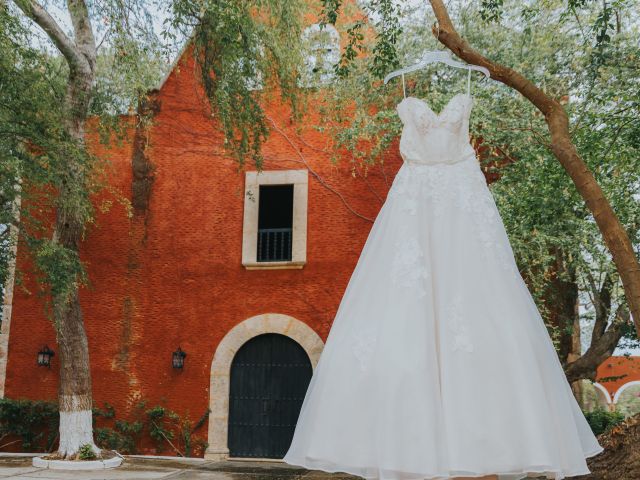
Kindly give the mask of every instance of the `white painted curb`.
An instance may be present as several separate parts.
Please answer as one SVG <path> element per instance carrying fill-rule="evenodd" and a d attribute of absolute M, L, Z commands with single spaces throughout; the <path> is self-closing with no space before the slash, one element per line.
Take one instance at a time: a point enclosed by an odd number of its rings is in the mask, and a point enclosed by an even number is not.
<path fill-rule="evenodd" d="M 112 458 L 104 460 L 86 461 L 76 461 L 54 460 L 46 460 L 41 457 L 34 457 L 32 463 L 33 467 L 58 470 L 99 470 L 113 468 L 120 466 L 124 460 L 121 457 L 117 456 Z"/>

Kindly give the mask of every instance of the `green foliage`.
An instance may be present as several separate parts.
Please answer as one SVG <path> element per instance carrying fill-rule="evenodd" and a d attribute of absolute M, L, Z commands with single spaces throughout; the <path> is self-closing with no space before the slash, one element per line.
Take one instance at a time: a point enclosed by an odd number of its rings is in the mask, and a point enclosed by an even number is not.
<path fill-rule="evenodd" d="M 156 443 L 157 452 L 169 450 L 180 455 L 187 456 L 201 455 L 207 447 L 206 441 L 193 435 L 206 424 L 209 414 L 208 410 L 195 422 L 190 419 L 188 413 L 183 416 L 160 405 L 147 408 L 146 402 L 142 401 L 135 406 L 128 419 L 118 418 L 114 407 L 106 403 L 103 408 L 93 407 L 93 420 L 96 445 L 100 448 L 127 454 L 137 454 L 137 446 L 146 434 Z M 57 440 L 59 424 L 59 415 L 57 403 L 53 402 L 22 399 L 18 400 L 5 398 L 0 400 L 0 442 L 0 448 L 19 442 L 23 451 L 45 450 L 51 452 Z M 94 458 L 95 452 L 91 446 L 83 446 L 79 451 L 80 458 L 84 460 Z"/>
<path fill-rule="evenodd" d="M 372 56 L 370 69 L 375 78 L 382 79 L 389 70 L 397 68 L 400 64 L 396 47 L 402 31 L 400 19 L 400 14 L 401 10 L 397 2 L 393 0 L 374 0 L 367 3 L 369 11 L 374 11 L 380 16 L 373 24 L 376 30 L 377 36 L 377 40 L 372 49 Z"/>
<path fill-rule="evenodd" d="M 463 6 L 451 3 L 448 10 L 461 35 L 475 48 L 491 58 L 518 71 L 565 104 L 570 120 L 573 140 L 625 226 L 636 249 L 640 249 L 640 204 L 636 195 L 640 186 L 640 70 L 640 33 L 633 17 L 624 13 L 632 10 L 631 2 L 573 2 L 570 7 L 560 2 L 519 2 L 503 0 Z M 546 320 L 551 318 L 545 302 L 552 273 L 560 266 L 559 279 L 578 282 L 581 303 L 588 308 L 582 313 L 586 325 L 593 321 L 593 292 L 602 286 L 607 275 L 612 278 L 612 313 L 625 302 L 623 289 L 595 221 L 573 184 L 549 148 L 548 128 L 542 115 L 521 95 L 497 82 L 481 80 L 478 74 L 471 83 L 475 99 L 470 131 L 482 149 L 485 170 L 500 177 L 491 188 L 507 230 L 519 266 Z M 318 129 L 329 129 L 336 140 L 335 150 L 347 149 L 356 168 L 384 161 L 384 155 L 397 139 L 402 127 L 394 109 L 402 95 L 401 80 L 395 79 L 383 86 L 369 68 L 369 59 L 359 56 L 339 66 L 346 74 L 323 99 L 324 118 Z M 407 94 L 427 99 L 435 111 L 439 111 L 454 93 L 466 90 L 466 72 L 440 65 L 411 73 L 406 78 Z M 442 49 L 430 30 L 435 20 L 429 9 L 407 6 L 396 14 L 401 20 L 402 34 L 395 45 L 402 65 L 413 64 L 424 51 Z M 606 41 L 598 40 L 603 8 L 612 8 Z M 362 48 L 370 52 L 378 40 L 364 36 Z M 633 327 L 625 327 L 629 346 L 635 345 Z M 338 12 L 335 2 L 325 2 L 326 10 Z"/>
<path fill-rule="evenodd" d="M 502 8 L 505 0 L 482 0 L 480 10 L 479 12 L 481 19 L 488 22 L 501 20 L 502 12 Z"/>
<path fill-rule="evenodd" d="M 155 406 L 145 411 L 149 424 L 149 434 L 156 442 L 159 445 L 168 440 L 170 441 L 174 439 L 175 435 L 173 427 L 178 424 L 180 419 L 177 414 L 161 406 Z"/>
<path fill-rule="evenodd" d="M 56 103 L 60 98 L 59 81 L 42 74 L 51 64 L 45 55 L 29 46 L 29 33 L 19 20 L 12 15 L 6 3 L 1 3 L 0 8 L 0 285 L 4 286 L 7 277 L 9 264 L 12 259 L 12 248 L 17 240 L 16 236 L 11 236 L 9 226 L 18 226 L 18 212 L 14 205 L 19 195 L 26 197 L 31 193 L 20 188 L 20 178 L 28 178 L 34 183 L 49 182 L 53 177 L 47 156 L 42 155 L 37 158 L 29 150 L 25 142 L 39 146 L 47 146 L 57 142 L 49 139 L 59 137 L 59 128 L 56 124 L 59 120 Z"/>
<path fill-rule="evenodd" d="M 277 87 L 280 96 L 296 110 L 296 94 L 299 78 L 299 69 L 302 62 L 300 43 L 303 1 L 262 0 L 239 2 L 232 0 L 174 0 L 172 26 L 188 35 L 196 24 L 190 45 L 199 63 L 202 81 L 214 115 L 221 125 L 227 148 L 235 154 L 241 166 L 249 156 L 258 168 L 262 166 L 261 146 L 269 133 L 269 124 L 262 107 L 262 101 L 268 100 Z"/>
<path fill-rule="evenodd" d="M 204 426 L 209 414 L 208 410 L 195 422 L 190 420 L 188 413 L 183 416 L 159 404 L 148 408 L 146 401 L 141 401 L 133 409 L 130 420 L 118 419 L 112 406 L 107 404 L 103 409 L 94 409 L 94 422 L 99 418 L 103 419 L 100 427 L 94 426 L 96 440 L 96 444 L 102 448 L 118 451 L 122 453 L 136 453 L 136 445 L 146 435 L 154 441 L 158 453 L 169 449 L 178 455 L 187 456 L 199 455 L 206 449 L 207 443 L 199 438 L 194 438 L 194 434 Z M 106 425 L 105 421 L 110 422 L 111 426 Z"/>
<path fill-rule="evenodd" d="M 106 403 L 103 409 L 93 408 L 94 432 L 95 442 L 100 448 L 117 451 L 124 454 L 133 454 L 137 453 L 137 443 L 140 439 L 144 426 L 143 422 L 138 419 L 131 421 L 116 418 L 116 413 L 114 407 Z M 96 426 L 96 420 L 101 419 L 100 426 Z M 108 426 L 108 421 L 112 426 Z"/>
<path fill-rule="evenodd" d="M 52 218 L 64 219 L 81 237 L 94 219 L 94 209 L 90 197 L 105 186 L 104 170 L 108 159 L 97 159 L 88 152 L 85 139 L 73 139 L 68 130 L 71 112 L 65 101 L 69 70 L 66 60 L 60 55 L 42 47 L 33 37 L 38 28 L 20 15 L 20 11 L 3 1 L 0 8 L 0 284 L 4 285 L 16 238 L 10 238 L 8 225 L 20 226 L 20 237 L 33 255 L 35 272 L 17 272 L 33 274 L 39 281 L 41 293 L 52 294 L 63 302 L 73 290 L 86 283 L 85 269 L 73 245 L 64 247 L 53 234 Z M 98 52 L 95 83 L 89 114 L 96 116 L 93 125 L 101 132 L 121 121 L 118 115 L 137 103 L 138 96 L 157 83 L 162 66 L 160 45 L 150 30 L 152 20 L 145 9 L 149 6 L 138 0 L 117 1 L 99 0 L 90 4 L 90 15 L 101 20 L 93 25 L 104 45 Z M 22 199 L 20 211 L 12 208 L 18 196 Z M 108 134 L 103 139 L 113 140 Z"/>
<path fill-rule="evenodd" d="M 194 439 L 192 435 L 203 426 L 208 418 L 209 414 L 208 410 L 203 414 L 197 422 L 193 423 L 190 419 L 188 414 L 183 417 L 159 404 L 145 411 L 149 435 L 156 441 L 157 449 L 160 451 L 168 446 L 181 456 L 191 456 L 196 452 L 200 453 L 206 449 L 207 443 L 200 439 Z"/>
<path fill-rule="evenodd" d="M 92 445 L 90 444 L 84 444 L 79 447 L 77 456 L 81 460 L 94 460 L 98 457 L 97 456 Z"/>
<path fill-rule="evenodd" d="M 403 31 L 401 19 L 403 11 L 399 3 L 392 0 L 370 0 L 359 5 L 368 16 L 369 21 L 373 27 L 375 34 L 375 42 L 366 49 L 365 44 L 365 37 L 362 32 L 365 25 L 365 20 L 358 20 L 346 29 L 348 42 L 339 62 L 334 68 L 338 76 L 344 78 L 352 71 L 352 65 L 356 61 L 358 52 L 369 51 L 370 55 L 366 56 L 369 72 L 377 79 L 382 79 L 387 73 L 400 65 L 397 48 L 398 41 Z M 342 0 L 322 0 L 323 8 L 322 12 L 323 22 L 335 25 L 337 21 L 342 5 Z"/>
<path fill-rule="evenodd" d="M 188 457 L 193 456 L 195 452 L 203 452 L 208 447 L 208 443 L 200 438 L 194 439 L 193 434 L 204 426 L 209 416 L 210 411 L 208 409 L 195 423 L 191 421 L 188 415 L 182 420 L 180 427 L 180 435 L 184 449 L 185 456 Z"/>
<path fill-rule="evenodd" d="M 35 246 L 35 263 L 42 274 L 40 281 L 41 286 L 48 286 L 51 293 L 55 296 L 66 298 L 72 290 L 77 288 L 80 284 L 84 284 L 85 276 L 85 272 L 77 252 L 63 246 L 58 243 L 45 238 L 34 239 L 31 244 Z"/>
<path fill-rule="evenodd" d="M 94 429 L 96 444 L 103 448 L 117 451 L 126 454 L 132 454 L 137 452 L 136 442 L 139 438 L 143 428 L 143 424 L 138 421 L 130 422 L 123 420 L 116 420 L 113 427 L 98 427 Z"/>
<path fill-rule="evenodd" d="M 352 66 L 359 53 L 364 51 L 364 36 L 363 31 L 366 24 L 364 20 L 358 20 L 348 27 L 346 31 L 347 37 L 347 42 L 344 51 L 341 55 L 340 61 L 334 66 L 336 74 L 339 78 L 344 78 L 349 75 L 351 66 Z M 328 21 L 331 21 L 332 15 L 327 15 Z"/>
<path fill-rule="evenodd" d="M 595 435 L 599 435 L 608 431 L 616 425 L 624 421 L 625 418 L 623 414 L 619 412 L 611 412 L 600 407 L 590 412 L 583 412 L 591 428 Z"/>
<path fill-rule="evenodd" d="M 14 436 L 19 439 L 23 451 L 51 450 L 57 437 L 59 421 L 58 407 L 55 402 L 27 400 L 23 399 L 15 400 L 3 397 L 0 401 L 0 440 L 7 441 L 6 446 L 15 443 Z"/>

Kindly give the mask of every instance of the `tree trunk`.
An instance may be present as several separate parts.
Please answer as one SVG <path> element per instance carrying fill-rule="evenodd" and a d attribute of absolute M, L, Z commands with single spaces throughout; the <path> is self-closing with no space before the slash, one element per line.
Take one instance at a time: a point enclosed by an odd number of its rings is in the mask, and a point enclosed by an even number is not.
<path fill-rule="evenodd" d="M 69 76 L 65 98 L 65 131 L 75 144 L 70 150 L 58 189 L 55 225 L 51 241 L 77 253 L 86 226 L 87 216 L 83 208 L 88 188 L 88 174 L 85 161 L 86 152 L 84 127 L 88 115 L 95 75 L 96 55 L 96 46 L 87 6 L 83 0 L 70 0 L 66 2 L 75 38 L 70 38 L 47 11 L 35 0 L 13 0 L 23 13 L 43 29 L 65 58 L 69 67 Z M 60 357 L 59 399 L 60 419 L 59 456 L 66 458 L 75 457 L 80 447 L 89 444 L 96 453 L 100 452 L 93 441 L 92 416 L 92 393 L 88 345 L 79 298 L 79 281 L 72 281 L 59 291 L 52 292 L 53 311 Z"/>
<path fill-rule="evenodd" d="M 79 286 L 75 282 L 65 294 L 54 296 L 53 305 L 60 359 L 59 396 L 60 422 L 60 435 L 58 454 L 65 458 L 74 457 L 82 445 L 92 445 L 94 452 L 99 453 L 98 447 L 94 444 L 92 420 L 92 390 L 88 344 L 79 297 Z M 81 239 L 85 229 L 85 219 L 81 212 L 74 211 L 77 189 L 88 190 L 87 175 L 81 160 L 71 154 L 69 158 L 65 174 L 66 182 L 60 186 L 53 239 L 66 248 L 78 252 Z M 68 113 L 66 129 L 70 136 L 81 147 L 85 148 L 85 138 L 84 125 L 87 117 L 94 77 L 93 68 L 89 71 L 76 71 L 72 67 L 66 97 L 66 106 Z"/>
<path fill-rule="evenodd" d="M 60 364 L 59 393 L 60 424 L 59 431 L 59 445 L 58 454 L 62 457 L 67 458 L 75 456 L 81 446 L 87 444 L 91 445 L 96 453 L 100 451 L 93 442 L 92 417 L 92 396 L 88 344 L 83 322 L 77 288 L 66 298 L 54 298 L 55 319 L 58 323 L 57 335 L 58 339 Z"/>
<path fill-rule="evenodd" d="M 549 273 L 550 280 L 545 292 L 545 300 L 550 312 L 550 323 L 559 330 L 559 342 L 558 355 L 568 379 L 577 397 L 580 387 L 577 381 L 584 379 L 595 381 L 599 365 L 612 355 L 623 335 L 625 325 L 630 323 L 628 312 L 623 308 L 617 309 L 613 322 L 610 322 L 612 301 L 611 293 L 614 283 L 608 275 L 600 286 L 592 278 L 591 283 L 592 296 L 596 315 L 590 344 L 583 356 L 581 352 L 580 331 L 578 303 L 578 287 L 576 279 L 576 273 L 572 267 L 567 265 L 564 253 L 559 248 L 553 251 L 556 261 Z"/>
<path fill-rule="evenodd" d="M 575 268 L 567 263 L 564 252 L 558 248 L 553 248 L 550 252 L 555 258 L 555 262 L 546 273 L 549 279 L 544 291 L 544 300 L 549 312 L 549 323 L 557 329 L 558 355 L 563 367 L 580 356 L 580 346 L 576 342 L 576 325 L 579 319 L 578 301 L 579 291 L 576 278 Z"/>
<path fill-rule="evenodd" d="M 548 95 L 518 72 L 488 59 L 472 48 L 456 31 L 442 0 L 429 0 L 438 21 L 432 30 L 437 39 L 459 57 L 468 63 L 486 67 L 490 72 L 492 78 L 516 90 L 531 102 L 545 117 L 551 138 L 551 149 L 571 178 L 593 216 L 613 259 L 622 282 L 638 336 L 640 336 L 640 267 L 627 233 L 623 227 L 590 170 L 579 155 L 570 135 L 568 116 L 560 103 Z"/>

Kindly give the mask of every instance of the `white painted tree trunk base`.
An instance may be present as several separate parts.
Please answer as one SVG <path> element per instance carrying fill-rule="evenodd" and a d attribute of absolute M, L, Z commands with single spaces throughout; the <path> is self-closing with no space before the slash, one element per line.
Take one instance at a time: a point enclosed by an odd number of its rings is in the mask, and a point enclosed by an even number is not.
<path fill-rule="evenodd" d="M 93 439 L 92 418 L 92 414 L 91 410 L 81 410 L 79 411 L 60 411 L 60 428 L 59 426 L 60 438 L 58 453 L 61 458 L 69 458 L 75 456 L 83 445 L 90 445 L 96 455 L 100 456 L 100 450 L 95 444 Z"/>
<path fill-rule="evenodd" d="M 41 457 L 34 457 L 32 463 L 33 466 L 39 468 L 61 470 L 100 470 L 118 467 L 122 464 L 123 460 L 120 456 L 115 457 L 103 460 L 81 461 L 61 460 L 47 460 Z"/>

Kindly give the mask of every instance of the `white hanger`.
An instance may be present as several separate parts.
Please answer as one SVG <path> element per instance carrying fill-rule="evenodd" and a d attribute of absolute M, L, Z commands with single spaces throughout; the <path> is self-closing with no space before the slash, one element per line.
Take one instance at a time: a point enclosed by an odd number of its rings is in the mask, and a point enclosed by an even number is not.
<path fill-rule="evenodd" d="M 446 64 L 453 67 L 467 69 L 469 74 L 468 79 L 468 94 L 470 91 L 470 83 L 471 71 L 474 70 L 479 71 L 484 74 L 486 78 L 490 78 L 490 73 L 488 69 L 481 66 L 464 63 L 454 60 L 448 50 L 444 50 L 440 51 L 429 51 L 424 53 L 420 61 L 412 65 L 392 72 L 385 76 L 384 80 L 384 84 L 387 84 L 389 80 L 397 76 L 402 76 L 403 86 L 403 94 L 406 98 L 405 80 L 403 75 L 423 68 L 432 63 L 438 62 Z"/>

